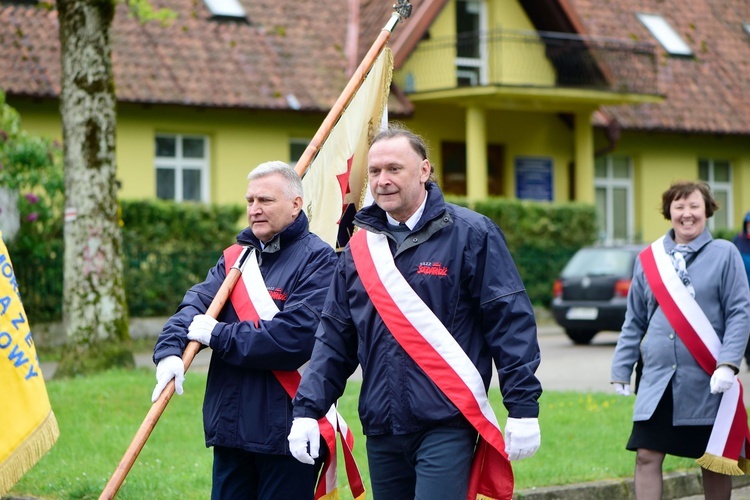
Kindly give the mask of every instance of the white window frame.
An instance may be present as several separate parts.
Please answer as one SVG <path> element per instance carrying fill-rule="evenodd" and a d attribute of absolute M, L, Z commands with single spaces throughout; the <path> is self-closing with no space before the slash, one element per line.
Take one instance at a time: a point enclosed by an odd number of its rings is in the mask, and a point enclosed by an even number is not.
<path fill-rule="evenodd" d="M 208 136 L 197 134 L 185 134 L 157 133 L 154 138 L 154 146 L 158 138 L 170 138 L 175 139 L 176 146 L 175 153 L 175 157 L 160 157 L 155 154 L 154 161 L 154 176 L 158 168 L 175 170 L 175 196 L 174 201 L 179 202 L 183 202 L 183 174 L 184 169 L 200 170 L 201 174 L 200 199 L 198 202 L 205 203 L 210 203 L 210 141 Z M 182 153 L 182 138 L 202 139 L 204 143 L 204 158 L 183 158 Z"/>
<path fill-rule="evenodd" d="M 726 193 L 727 205 L 719 208 L 727 214 L 727 229 L 734 228 L 733 213 L 733 167 L 732 162 L 727 159 L 719 158 L 714 158 L 702 157 L 697 160 L 700 171 L 700 162 L 704 161 L 708 163 L 708 178 L 702 180 L 707 182 L 714 194 L 719 192 Z M 719 161 L 726 162 L 729 167 L 729 182 L 717 182 L 715 179 L 714 161 Z M 707 220 L 707 225 L 710 231 L 715 231 L 715 219 L 712 217 Z"/>
<path fill-rule="evenodd" d="M 609 243 L 622 240 L 615 240 L 613 233 L 614 219 L 613 192 L 614 188 L 625 189 L 626 193 L 626 238 L 625 242 L 633 242 L 635 238 L 634 211 L 633 162 L 632 157 L 621 155 L 607 155 L 604 157 L 606 170 L 606 177 L 603 178 L 594 176 L 594 185 L 595 189 L 605 189 L 605 223 L 604 234 L 600 235 L 600 240 Z M 617 178 L 613 177 L 613 158 L 626 158 L 628 172 L 627 179 Z"/>
<path fill-rule="evenodd" d="M 462 0 L 468 3 L 477 4 L 480 30 L 479 37 L 479 58 L 472 58 L 456 57 L 454 61 L 457 73 L 457 78 L 468 78 L 474 87 L 478 83 L 484 86 L 488 84 L 488 49 L 485 37 L 487 30 L 487 10 L 485 0 Z M 477 82 L 472 68 L 478 69 L 479 77 L 479 82 Z"/>
<path fill-rule="evenodd" d="M 662 15 L 639 13 L 636 15 L 641 22 L 649 31 L 652 35 L 670 55 L 692 57 L 694 53 L 690 47 L 674 29 Z"/>
<path fill-rule="evenodd" d="M 238 0 L 205 0 L 203 1 L 214 17 L 222 17 L 231 18 L 246 19 L 246 12 Z"/>

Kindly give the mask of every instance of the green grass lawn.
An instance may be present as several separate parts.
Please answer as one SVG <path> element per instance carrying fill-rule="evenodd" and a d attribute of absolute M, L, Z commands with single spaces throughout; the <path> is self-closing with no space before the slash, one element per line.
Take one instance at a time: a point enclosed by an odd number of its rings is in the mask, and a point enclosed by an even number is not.
<path fill-rule="evenodd" d="M 151 405 L 150 397 L 155 381 L 152 370 L 141 369 L 133 371 L 114 370 L 95 376 L 47 383 L 48 393 L 60 427 L 60 437 L 56 445 L 15 486 L 10 495 L 51 499 L 93 499 L 98 497 L 126 450 Z M 542 431 L 542 445 L 535 457 L 514 463 L 516 490 L 630 476 L 633 472 L 634 454 L 623 449 L 630 431 L 633 399 L 604 393 L 549 392 L 544 393 L 540 402 L 540 423 Z M 210 496 L 212 452 L 204 446 L 201 408 L 206 375 L 188 372 L 184 395 L 173 398 L 120 489 L 117 499 L 161 498 L 204 499 Z M 360 383 L 350 382 L 339 408 L 355 435 L 355 455 L 369 488 L 364 441 L 356 412 Z M 667 457 L 664 472 L 697 468 L 693 460 Z M 490 397 L 502 426 L 506 416 L 498 389 L 492 389 Z M 341 498 L 351 498 L 346 488 Z M 345 477 L 341 468 L 340 479 Z"/>

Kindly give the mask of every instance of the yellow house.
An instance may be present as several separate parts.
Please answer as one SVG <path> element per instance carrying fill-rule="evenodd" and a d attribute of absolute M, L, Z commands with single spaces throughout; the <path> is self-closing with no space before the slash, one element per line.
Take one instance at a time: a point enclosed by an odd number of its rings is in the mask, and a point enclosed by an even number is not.
<path fill-rule="evenodd" d="M 596 204 L 602 240 L 653 240 L 669 227 L 659 214 L 660 195 L 674 179 L 708 180 L 723 207 L 709 223 L 713 229 L 738 227 L 746 210 L 750 210 L 750 103 L 750 4 L 745 0 L 642 0 L 636 8 L 627 0 L 414 0 L 412 16 L 397 26 L 390 41 L 395 67 L 388 113 L 426 137 L 443 191 L 477 200 L 490 195 L 555 202 L 575 200 Z M 349 0 L 322 3 L 282 0 L 263 6 L 249 0 L 158 0 L 153 5 L 174 10 L 179 16 L 170 26 L 136 22 L 119 6 L 112 33 L 114 73 L 118 99 L 117 152 L 121 198 L 160 198 L 241 204 L 247 173 L 253 166 L 272 158 L 295 162 L 390 15 L 393 2 Z M 0 1 L 0 86 L 21 115 L 25 129 L 59 138 L 59 54 L 55 11 L 24 3 Z"/>

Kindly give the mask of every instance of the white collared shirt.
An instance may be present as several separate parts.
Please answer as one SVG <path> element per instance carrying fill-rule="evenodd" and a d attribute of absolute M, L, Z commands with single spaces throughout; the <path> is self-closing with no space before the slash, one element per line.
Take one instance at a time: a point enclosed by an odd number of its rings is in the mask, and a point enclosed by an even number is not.
<path fill-rule="evenodd" d="M 424 211 L 426 205 L 427 195 L 426 193 L 425 196 L 420 206 L 415 212 L 405 223 L 407 227 L 412 231 L 421 217 Z M 386 215 L 388 223 L 395 226 L 399 226 L 400 222 L 393 218 L 390 214 L 386 212 Z"/>

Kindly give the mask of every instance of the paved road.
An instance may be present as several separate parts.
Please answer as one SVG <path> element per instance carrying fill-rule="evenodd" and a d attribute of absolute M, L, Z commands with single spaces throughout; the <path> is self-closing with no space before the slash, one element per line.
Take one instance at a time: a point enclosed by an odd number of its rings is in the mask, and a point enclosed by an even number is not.
<path fill-rule="evenodd" d="M 565 335 L 562 329 L 556 326 L 539 326 L 539 340 L 542 358 L 537 374 L 545 390 L 605 391 L 610 392 L 611 388 L 609 375 L 612 357 L 617 339 L 617 333 L 603 332 L 595 336 L 591 344 L 582 346 L 573 344 Z"/>
<path fill-rule="evenodd" d="M 564 334 L 561 328 L 554 326 L 541 326 L 539 330 L 539 339 L 542 356 L 542 362 L 537 374 L 545 390 L 611 391 L 610 378 L 610 367 L 618 334 L 614 332 L 603 332 L 596 335 L 590 345 L 581 346 L 573 344 Z M 744 387 L 750 387 L 750 372 L 743 364 L 739 377 Z"/>
<path fill-rule="evenodd" d="M 603 332 L 595 336 L 591 344 L 583 346 L 573 344 L 564 334 L 563 330 L 555 325 L 541 325 L 539 329 L 539 340 L 542 357 L 542 361 L 537 374 L 545 390 L 564 390 L 612 392 L 609 375 L 612 357 L 617 339 L 617 332 Z M 205 349 L 197 355 L 190 369 L 192 371 L 203 371 L 207 370 L 211 349 Z M 137 353 L 136 357 L 136 365 L 153 368 L 151 353 Z M 55 363 L 45 362 L 41 366 L 45 379 L 49 379 L 54 373 Z M 740 376 L 743 386 L 750 387 L 750 372 L 743 366 Z M 360 376 L 359 370 L 353 375 L 354 379 Z M 492 385 L 496 386 L 497 381 Z"/>
<path fill-rule="evenodd" d="M 601 333 L 594 338 L 592 344 L 585 346 L 574 345 L 564 334 L 563 330 L 555 325 L 539 326 L 539 339 L 542 356 L 542 362 L 537 374 L 545 390 L 610 391 L 611 387 L 609 383 L 609 368 L 618 334 L 609 332 Z M 206 371 L 210 358 L 210 349 L 204 349 L 196 357 L 189 371 Z M 150 352 L 135 354 L 136 365 L 153 368 Z M 43 362 L 41 366 L 45 379 L 51 378 L 55 369 L 55 362 Z M 358 379 L 361 375 L 358 369 L 352 377 Z M 496 379 L 492 385 L 497 386 Z"/>

